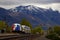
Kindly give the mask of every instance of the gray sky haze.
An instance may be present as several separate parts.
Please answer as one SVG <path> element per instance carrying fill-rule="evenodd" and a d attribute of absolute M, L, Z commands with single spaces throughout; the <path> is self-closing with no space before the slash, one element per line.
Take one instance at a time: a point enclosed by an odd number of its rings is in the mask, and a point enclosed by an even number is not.
<path fill-rule="evenodd" d="M 55 10 L 59 10 L 60 12 L 60 0 L 0 0 L 0 7 L 2 7 L 8 9 L 16 7 L 22 5 L 33 5 L 44 8 L 51 8 Z"/>

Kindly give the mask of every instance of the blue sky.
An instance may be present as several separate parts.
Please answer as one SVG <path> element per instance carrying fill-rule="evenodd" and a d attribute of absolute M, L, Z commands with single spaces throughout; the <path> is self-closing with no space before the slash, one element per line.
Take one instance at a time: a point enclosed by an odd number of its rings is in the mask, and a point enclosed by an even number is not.
<path fill-rule="evenodd" d="M 5 9 L 13 8 L 17 6 L 24 5 L 33 5 L 44 8 L 51 8 L 55 10 L 59 10 L 60 12 L 60 0 L 0 0 L 0 7 L 7 8 Z"/>

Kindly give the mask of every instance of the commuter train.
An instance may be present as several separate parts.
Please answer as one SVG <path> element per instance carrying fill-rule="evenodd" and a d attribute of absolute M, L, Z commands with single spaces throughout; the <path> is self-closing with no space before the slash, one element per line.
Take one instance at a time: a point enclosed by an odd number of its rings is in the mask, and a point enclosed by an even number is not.
<path fill-rule="evenodd" d="M 25 25 L 23 25 L 16 23 L 15 22 L 12 26 L 12 32 L 23 33 L 30 33 L 31 30 L 29 29 L 31 28 Z"/>

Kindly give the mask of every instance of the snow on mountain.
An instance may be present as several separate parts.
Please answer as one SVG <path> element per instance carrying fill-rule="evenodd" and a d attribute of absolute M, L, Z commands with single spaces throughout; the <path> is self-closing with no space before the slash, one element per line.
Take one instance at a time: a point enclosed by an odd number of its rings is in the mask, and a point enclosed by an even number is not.
<path fill-rule="evenodd" d="M 7 19 L 9 24 L 16 23 L 16 22 L 18 23 L 21 22 L 21 21 L 23 18 L 26 18 L 27 20 L 30 21 L 31 24 L 32 24 L 33 28 L 34 26 L 42 24 L 41 25 L 49 26 L 48 25 L 60 25 L 60 13 L 57 11 L 52 10 L 51 8 L 50 9 L 44 9 L 44 8 L 37 7 L 32 5 L 28 5 L 28 6 L 19 6 L 15 8 L 12 8 L 8 10 L 8 13 L 6 11 L 7 15 L 9 15 L 9 17 L 7 17 Z M 3 11 L 5 11 L 7 9 L 0 11 L 0 15 L 3 15 L 2 13 L 3 13 Z M 1 18 L 0 19 L 4 20 L 2 19 L 2 16 L 0 16 Z M 3 9 L 3 8 L 2 9 Z M 0 9 L 1 10 L 1 9 Z M 4 15 L 5 15 L 5 14 Z"/>
<path fill-rule="evenodd" d="M 43 12 L 42 10 L 45 10 L 46 12 L 46 9 L 44 9 L 31 5 L 27 5 L 29 6 L 21 6 L 14 8 L 10 9 L 14 12 L 19 12 L 24 11 L 28 11 L 28 10 L 32 12 L 32 10 L 36 12 L 40 11 Z"/>

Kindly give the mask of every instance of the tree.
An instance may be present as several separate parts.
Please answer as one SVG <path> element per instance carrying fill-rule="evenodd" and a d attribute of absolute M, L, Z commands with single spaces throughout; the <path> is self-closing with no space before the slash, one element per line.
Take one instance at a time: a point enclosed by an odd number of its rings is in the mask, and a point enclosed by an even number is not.
<path fill-rule="evenodd" d="M 32 26 L 29 21 L 24 18 L 23 18 L 20 24 L 22 25 L 26 25 L 26 26 L 30 27 L 30 33 L 32 30 Z"/>
<path fill-rule="evenodd" d="M 6 30 L 6 32 L 10 33 L 11 31 L 12 33 L 12 29 L 9 25 Z"/>
<path fill-rule="evenodd" d="M 49 27 L 48 30 L 48 34 L 50 34 L 54 32 L 53 27 Z"/>
<path fill-rule="evenodd" d="M 10 32 L 11 28 L 5 21 L 0 21 L 0 30 L 4 30 L 4 32 Z"/>
<path fill-rule="evenodd" d="M 32 28 L 32 26 L 29 21 L 24 18 L 24 20 L 23 18 L 20 24 L 23 25 L 30 26 L 28 27 Z"/>
<path fill-rule="evenodd" d="M 6 28 L 7 26 L 5 21 L 0 21 L 0 28 L 1 32 L 4 32 L 2 33 L 6 32 Z"/>
<path fill-rule="evenodd" d="M 35 34 L 43 34 L 43 30 L 42 30 L 41 26 L 39 26 L 35 27 L 33 30 L 32 28 L 32 33 Z"/>
<path fill-rule="evenodd" d="M 48 31 L 49 31 L 48 35 L 46 37 L 53 40 L 60 40 L 59 36 L 60 34 L 60 26 L 52 26 L 54 27 L 49 27 Z"/>
<path fill-rule="evenodd" d="M 0 21 L 0 29 L 2 29 L 6 27 L 7 26 L 5 21 Z"/>
<path fill-rule="evenodd" d="M 54 26 L 54 32 L 60 35 L 60 26 Z"/>

